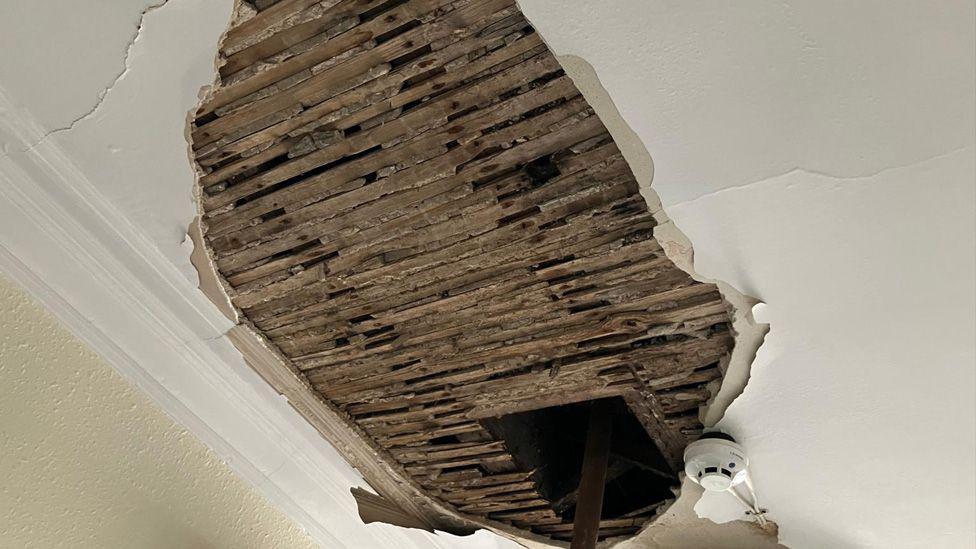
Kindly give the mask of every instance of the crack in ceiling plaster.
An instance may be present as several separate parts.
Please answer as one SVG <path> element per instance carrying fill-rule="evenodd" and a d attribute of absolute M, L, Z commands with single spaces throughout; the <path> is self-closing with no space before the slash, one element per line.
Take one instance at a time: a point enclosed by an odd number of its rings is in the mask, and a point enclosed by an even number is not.
<path fill-rule="evenodd" d="M 163 0 L 159 2 L 148 6 L 141 12 L 136 28 L 126 45 L 122 61 L 123 69 L 115 75 L 110 83 L 105 86 L 98 92 L 96 101 L 92 107 L 84 113 L 73 119 L 69 124 L 48 131 L 35 142 L 19 152 L 29 152 L 43 143 L 53 135 L 69 132 L 75 128 L 78 124 L 94 116 L 100 109 L 108 95 L 117 84 L 124 78 L 131 68 L 131 55 L 133 47 L 142 35 L 147 16 L 153 12 L 166 6 L 171 0 Z"/>
<path fill-rule="evenodd" d="M 709 197 L 723 194 L 732 191 L 740 190 L 756 186 L 787 176 L 795 174 L 805 174 L 825 177 L 840 182 L 854 182 L 860 180 L 866 180 L 888 172 L 920 165 L 930 161 L 948 157 L 958 152 L 971 148 L 964 145 L 947 150 L 943 152 L 927 156 L 912 162 L 886 166 L 880 169 L 856 175 L 842 175 L 819 170 L 797 167 L 766 177 L 746 183 L 728 187 L 704 193 L 693 198 L 667 205 L 668 210 L 689 205 Z"/>

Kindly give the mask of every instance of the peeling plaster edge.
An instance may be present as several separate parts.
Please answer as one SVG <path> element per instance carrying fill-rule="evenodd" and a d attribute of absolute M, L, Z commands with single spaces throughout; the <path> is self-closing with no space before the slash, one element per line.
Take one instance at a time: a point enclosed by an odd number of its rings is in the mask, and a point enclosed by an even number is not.
<path fill-rule="evenodd" d="M 699 413 L 706 430 L 712 428 L 721 420 L 729 406 L 744 390 L 750 377 L 752 365 L 769 329 L 769 325 L 756 322 L 752 309 L 762 301 L 746 295 L 726 282 L 705 277 L 695 271 L 692 242 L 667 215 L 657 194 L 652 187 L 654 167 L 652 158 L 642 141 L 623 118 L 593 67 L 584 58 L 569 54 L 558 54 L 542 36 L 544 41 L 608 130 L 632 171 L 650 211 L 658 223 L 653 233 L 671 261 L 697 281 L 714 284 L 729 306 L 735 345 L 731 354 L 719 364 L 724 377 L 710 386 L 712 397 Z M 650 520 L 637 536 L 653 527 L 654 520 Z M 778 531 L 776 524 L 770 520 L 769 533 Z"/>
<path fill-rule="evenodd" d="M 205 244 L 202 216 L 198 215 L 193 218 L 188 228 L 187 236 L 192 247 L 190 262 L 198 277 L 198 287 L 211 303 L 213 303 L 228 320 L 236 325 L 240 324 L 241 320 L 238 309 L 232 303 L 224 285 L 226 283 L 216 270 L 216 263 L 211 248 Z M 195 188 L 200 186 L 195 184 Z"/>
<path fill-rule="evenodd" d="M 714 284 L 729 306 L 735 343 L 733 350 L 719 365 L 724 376 L 712 384 L 712 397 L 700 412 L 701 420 L 706 429 L 713 428 L 722 418 L 728 408 L 737 397 L 743 393 L 751 375 L 753 362 L 769 331 L 769 324 L 756 322 L 753 313 L 755 306 L 761 304 L 760 300 L 744 294 L 726 282 L 701 275 L 695 271 L 693 261 L 694 252 L 691 242 L 675 223 L 669 219 L 655 227 L 654 234 L 671 260 L 694 279 L 700 282 Z"/>
<path fill-rule="evenodd" d="M 186 158 L 194 178 L 191 191 L 191 210 L 195 213 L 186 233 L 192 245 L 191 263 L 198 276 L 198 286 L 208 300 L 212 303 L 236 326 L 240 324 L 243 318 L 239 310 L 231 301 L 232 289 L 225 279 L 221 276 L 217 267 L 215 254 L 204 238 L 207 230 L 206 222 L 203 217 L 203 190 L 200 181 L 205 174 L 195 159 L 192 136 L 196 112 L 210 99 L 217 89 L 220 78 L 219 71 L 225 60 L 220 53 L 220 47 L 227 35 L 241 20 L 245 13 L 244 0 L 233 0 L 234 4 L 230 17 L 216 43 L 213 59 L 211 81 L 200 88 L 197 93 L 197 102 L 186 112 L 183 126 Z"/>
<path fill-rule="evenodd" d="M 845 175 L 818 170 L 799 166 L 751 181 L 705 193 L 683 201 L 670 205 L 669 208 L 673 209 L 687 206 L 712 197 L 736 192 L 765 184 L 795 174 L 805 174 L 822 178 L 837 182 L 851 183 L 871 181 L 878 176 L 892 172 L 906 169 L 949 157 L 957 153 L 968 150 L 973 148 L 974 142 L 970 141 L 969 143 L 956 147 L 906 163 L 890 165 L 875 171 Z"/>
<path fill-rule="evenodd" d="M 760 301 L 742 293 L 726 282 L 705 277 L 695 271 L 693 245 L 687 237 L 667 215 L 657 194 L 652 187 L 654 168 L 652 158 L 640 139 L 622 117 L 592 66 L 586 60 L 574 55 L 557 55 L 557 59 L 607 128 L 634 174 L 649 210 L 658 223 L 653 232 L 670 260 L 697 281 L 716 285 L 730 307 L 735 338 L 735 346 L 731 355 L 720 365 L 723 372 L 723 381 L 701 413 L 701 419 L 706 428 L 712 427 L 719 421 L 730 404 L 743 391 L 748 380 L 752 362 L 768 331 L 768 325 L 756 323 L 752 310 Z"/>

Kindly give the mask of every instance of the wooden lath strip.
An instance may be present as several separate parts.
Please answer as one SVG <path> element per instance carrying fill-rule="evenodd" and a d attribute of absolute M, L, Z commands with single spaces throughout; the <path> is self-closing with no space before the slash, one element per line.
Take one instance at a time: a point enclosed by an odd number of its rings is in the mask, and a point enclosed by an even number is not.
<path fill-rule="evenodd" d="M 297 130 L 307 127 L 322 130 L 346 129 L 381 114 L 454 88 L 459 81 L 478 77 L 483 72 L 492 70 L 512 61 L 519 61 L 545 52 L 540 38 L 533 34 L 472 61 L 451 67 L 444 65 L 478 50 L 495 37 L 479 33 L 424 55 L 412 62 L 394 69 L 340 94 L 302 110 L 299 114 L 253 132 L 239 130 L 224 136 L 198 151 L 204 165 L 210 165 L 290 136 Z M 228 165 L 207 175 L 201 182 L 207 188 L 246 170 L 247 162 L 235 165 Z M 404 81 L 434 71 L 443 69 L 443 73 L 403 89 Z"/>
<path fill-rule="evenodd" d="M 563 225 L 543 232 L 525 234 L 521 227 L 502 227 L 497 234 L 507 240 L 496 249 L 479 255 L 467 244 L 439 250 L 437 262 L 425 262 L 423 271 L 412 270 L 411 278 L 415 283 L 408 293 L 404 293 L 365 275 L 361 276 L 364 288 L 357 288 L 356 296 L 338 292 L 354 287 L 349 281 L 326 278 L 302 285 L 300 289 L 273 301 L 268 301 L 246 308 L 256 322 L 261 323 L 273 316 L 293 315 L 296 309 L 305 305 L 321 307 L 323 311 L 341 315 L 346 320 L 379 311 L 383 307 L 404 305 L 460 287 L 493 278 L 498 275 L 529 268 L 540 263 L 616 242 L 622 245 L 638 231 L 653 228 L 654 222 L 643 216 L 620 216 L 605 212 L 573 218 Z M 452 271 L 456 275 L 448 280 L 443 277 Z M 463 246 L 468 248 L 464 254 L 456 254 Z M 350 307 L 349 302 L 359 302 Z"/>
<path fill-rule="evenodd" d="M 406 164 L 395 177 L 385 182 L 389 188 L 407 188 L 423 181 L 425 177 L 403 180 L 408 169 L 411 175 L 424 168 L 423 174 L 430 171 L 422 155 L 417 164 L 411 165 L 409 161 L 424 149 L 437 148 L 453 141 L 466 134 L 474 132 L 556 100 L 575 95 L 568 80 L 560 79 L 545 86 L 496 104 L 494 109 L 479 112 L 447 122 L 446 114 L 461 111 L 464 105 L 480 99 L 476 97 L 467 99 L 467 103 L 447 97 L 432 102 L 431 106 L 439 109 L 433 114 L 425 107 L 412 112 L 419 114 L 423 125 L 440 124 L 428 133 L 419 133 L 416 142 L 409 140 L 361 159 L 351 161 L 321 175 L 307 179 L 289 187 L 271 203 L 260 198 L 233 211 L 234 217 L 249 215 L 258 216 L 267 212 L 269 206 L 281 207 L 307 199 L 306 189 L 327 184 L 341 184 L 364 176 L 382 167 L 397 164 Z M 216 209 L 232 201 L 299 175 L 337 158 L 339 153 L 334 147 L 328 147 L 315 153 L 299 157 L 243 182 L 224 192 L 205 199 Z M 541 119 L 499 132 L 464 150 L 442 159 L 439 165 L 450 161 L 457 165 L 473 158 L 479 152 L 517 138 L 531 135 L 537 124 L 547 120 Z M 366 203 L 384 196 L 376 189 L 364 189 L 356 193 L 340 194 L 342 201 L 332 205 L 332 215 L 345 211 L 352 205 Z M 412 130 L 402 126 L 382 125 L 385 132 L 381 137 L 397 138 Z M 499 78 L 497 82 L 498 88 L 518 87 L 520 82 Z M 214 221 L 218 234 L 240 226 Z M 359 139 L 360 143 L 369 144 L 368 140 Z M 220 251 L 225 251 L 229 247 L 225 244 Z M 288 224 L 294 226 L 300 223 L 293 221 Z M 366 137 L 375 133 L 369 130 Z M 217 240 L 218 246 L 225 241 Z"/>

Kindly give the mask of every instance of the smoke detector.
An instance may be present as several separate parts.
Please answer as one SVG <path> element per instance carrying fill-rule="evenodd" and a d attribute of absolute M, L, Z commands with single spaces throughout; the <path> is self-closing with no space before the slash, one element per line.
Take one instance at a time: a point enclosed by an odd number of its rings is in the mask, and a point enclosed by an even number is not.
<path fill-rule="evenodd" d="M 698 440 L 688 445 L 684 451 L 685 471 L 688 477 L 708 491 L 715 492 L 722 492 L 730 490 L 734 486 L 748 480 L 748 460 L 742 447 L 736 443 L 732 437 L 720 432 L 706 433 Z"/>

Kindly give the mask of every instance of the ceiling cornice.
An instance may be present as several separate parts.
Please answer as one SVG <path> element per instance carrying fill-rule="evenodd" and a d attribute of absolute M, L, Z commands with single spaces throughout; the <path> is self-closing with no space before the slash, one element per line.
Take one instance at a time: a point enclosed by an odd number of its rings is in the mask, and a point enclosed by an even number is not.
<path fill-rule="evenodd" d="M 201 440 L 273 504 L 297 522 L 325 547 L 348 547 L 342 540 L 387 547 L 444 547 L 445 540 L 419 531 L 407 531 L 384 525 L 363 527 L 348 487 L 363 480 L 245 361 L 224 335 L 233 325 L 159 249 L 105 198 L 65 152 L 44 131 L 29 114 L 17 108 L 0 87 L 0 141 L 6 148 L 0 155 L 0 272 L 19 283 L 73 332 L 173 418 Z"/>

